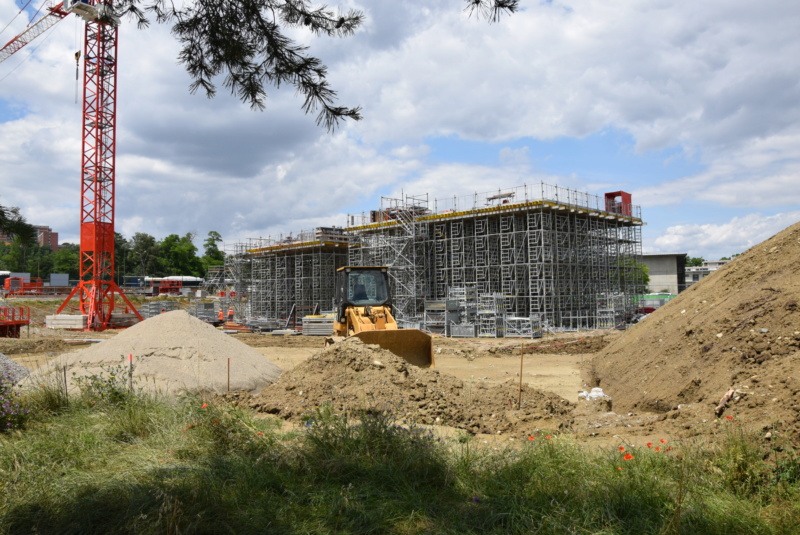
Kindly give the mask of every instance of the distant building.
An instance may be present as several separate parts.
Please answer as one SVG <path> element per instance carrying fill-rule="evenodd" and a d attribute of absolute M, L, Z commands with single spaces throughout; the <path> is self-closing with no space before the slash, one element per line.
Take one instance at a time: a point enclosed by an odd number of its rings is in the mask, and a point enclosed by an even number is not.
<path fill-rule="evenodd" d="M 713 261 L 704 261 L 701 266 L 686 267 L 686 282 L 688 286 L 701 280 L 726 264 L 730 260 L 717 260 Z"/>
<path fill-rule="evenodd" d="M 34 226 L 37 232 L 37 241 L 40 246 L 50 246 L 54 253 L 59 250 L 58 241 L 58 233 L 53 231 L 49 226 Z"/>
<path fill-rule="evenodd" d="M 49 226 L 41 226 L 33 225 L 37 236 L 37 242 L 39 246 L 50 246 L 55 253 L 59 250 L 58 241 L 58 233 L 53 231 Z M 13 241 L 13 237 L 1 232 L 0 233 L 0 243 L 11 244 Z"/>
<path fill-rule="evenodd" d="M 674 295 L 678 293 L 687 287 L 686 274 L 687 269 L 685 266 L 687 255 L 686 253 L 661 253 L 659 254 L 643 254 L 642 259 L 643 263 L 648 269 L 649 280 L 648 289 L 650 293 L 666 293 Z"/>

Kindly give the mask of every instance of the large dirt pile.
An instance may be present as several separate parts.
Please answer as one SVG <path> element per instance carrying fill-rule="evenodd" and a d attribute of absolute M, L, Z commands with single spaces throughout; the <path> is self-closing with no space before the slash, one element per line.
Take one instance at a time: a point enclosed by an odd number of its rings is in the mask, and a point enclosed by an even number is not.
<path fill-rule="evenodd" d="M 434 370 L 418 368 L 376 345 L 367 345 L 356 339 L 351 339 L 322 351 L 290 371 L 249 401 L 249 405 L 258 411 L 297 421 L 324 403 L 329 403 L 335 411 L 354 411 L 364 409 L 391 410 L 398 419 L 417 423 L 446 425 L 477 433 L 526 435 L 544 429 L 554 430 L 569 425 L 573 405 L 557 395 L 523 387 L 521 407 L 517 407 L 518 384 L 513 382 L 492 386 L 464 382 L 457 378 Z"/>
<path fill-rule="evenodd" d="M 168 393 L 195 391 L 226 392 L 228 384 L 228 359 L 230 358 L 230 390 L 257 391 L 276 380 L 282 370 L 250 347 L 181 310 L 176 310 L 149 318 L 111 338 L 79 351 L 63 355 L 48 364 L 43 373 L 66 367 L 70 386 L 74 388 L 74 378 L 99 373 L 119 365 L 128 366 L 127 354 L 133 355 L 134 369 L 133 376 L 138 385 L 152 391 Z M 33 381 L 41 380 L 32 376 Z"/>
<path fill-rule="evenodd" d="M 795 438 L 800 437 L 800 222 L 744 253 L 715 273 L 691 287 L 618 338 L 594 358 L 592 373 L 597 384 L 614 398 L 614 410 L 619 413 L 635 409 L 667 413 L 666 418 L 681 418 L 680 414 L 694 411 L 698 417 L 714 419 L 714 409 L 728 389 L 733 388 L 737 391 L 724 414 L 744 423 L 765 428 L 774 425 Z"/>

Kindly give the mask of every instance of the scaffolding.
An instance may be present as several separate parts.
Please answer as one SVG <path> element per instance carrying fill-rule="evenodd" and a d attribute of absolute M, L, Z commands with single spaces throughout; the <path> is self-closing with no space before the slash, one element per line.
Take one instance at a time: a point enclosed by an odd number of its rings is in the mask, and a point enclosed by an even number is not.
<path fill-rule="evenodd" d="M 300 232 L 293 235 L 252 239 L 237 245 L 234 254 L 226 256 L 226 263 L 237 267 L 230 272 L 236 279 L 237 294 L 243 297 L 246 303 L 242 315 L 249 322 L 265 328 L 282 328 L 302 324 L 302 316 L 333 309 L 333 301 L 336 269 L 346 265 L 348 238 L 339 227 L 329 227 Z"/>
<path fill-rule="evenodd" d="M 389 265 L 395 313 L 401 327 L 418 327 L 442 323 L 432 316 L 431 302 L 457 301 L 459 324 L 477 326 L 478 336 L 528 335 L 545 330 L 579 330 L 614 327 L 635 311 L 634 296 L 642 290 L 641 249 L 641 212 L 625 192 L 610 192 L 602 197 L 542 183 L 430 202 L 428 196 L 382 197 L 380 209 L 358 215 L 349 215 L 347 228 L 322 229 L 285 238 L 250 240 L 228 261 L 243 264 L 229 271 L 248 295 L 247 316 L 268 318 L 278 323 L 295 307 L 330 307 L 335 269 L 343 265 Z"/>

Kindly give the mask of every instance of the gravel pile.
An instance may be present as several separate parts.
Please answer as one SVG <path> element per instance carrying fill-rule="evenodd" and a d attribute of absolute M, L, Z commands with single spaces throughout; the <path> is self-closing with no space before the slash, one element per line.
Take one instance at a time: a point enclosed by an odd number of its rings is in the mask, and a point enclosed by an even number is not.
<path fill-rule="evenodd" d="M 11 383 L 15 384 L 19 382 L 30 374 L 30 370 L 26 367 L 16 362 L 2 353 L 0 353 L 0 375 L 8 375 L 11 379 Z"/>

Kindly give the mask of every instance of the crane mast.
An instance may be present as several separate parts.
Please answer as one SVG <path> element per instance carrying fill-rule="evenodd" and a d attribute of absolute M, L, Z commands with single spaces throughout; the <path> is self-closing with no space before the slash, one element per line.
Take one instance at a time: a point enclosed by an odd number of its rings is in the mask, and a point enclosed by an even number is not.
<path fill-rule="evenodd" d="M 85 20 L 82 119 L 82 137 L 79 282 L 59 308 L 56 314 L 61 314 L 77 295 L 80 314 L 87 316 L 82 329 L 89 331 L 104 330 L 115 325 L 112 317 L 118 295 L 141 322 L 143 318 L 114 281 L 115 265 L 115 184 L 118 19 L 113 10 L 113 0 L 66 0 L 49 10 L 48 14 L 0 49 L 0 61 L 5 59 L 71 12 Z"/>
<path fill-rule="evenodd" d="M 113 326 L 112 315 L 115 309 L 116 295 L 120 296 L 138 318 L 142 319 L 132 304 L 114 281 L 115 265 L 115 192 L 116 120 L 118 20 L 113 13 L 112 0 L 107 0 L 90 4 L 73 0 L 66 0 L 65 7 L 85 19 L 82 130 L 80 241 L 80 253 L 79 282 L 58 310 L 59 314 L 67 307 L 73 297 L 78 296 L 80 314 L 86 315 L 85 330 L 104 330 Z"/>

